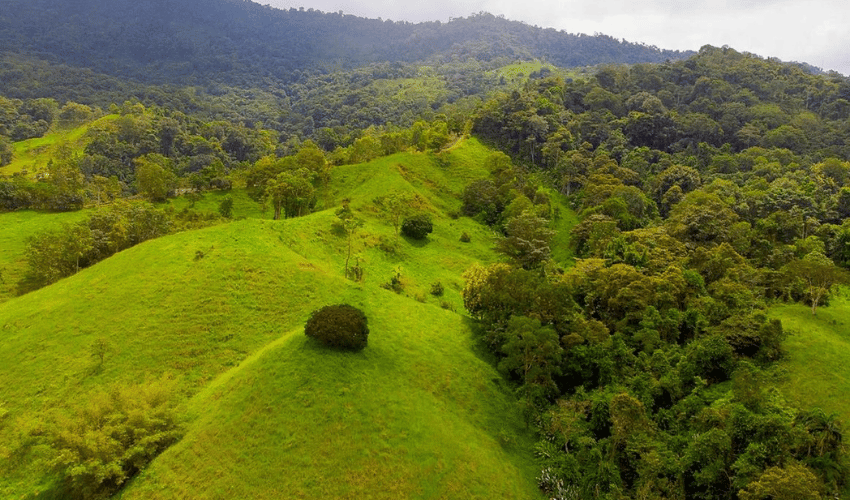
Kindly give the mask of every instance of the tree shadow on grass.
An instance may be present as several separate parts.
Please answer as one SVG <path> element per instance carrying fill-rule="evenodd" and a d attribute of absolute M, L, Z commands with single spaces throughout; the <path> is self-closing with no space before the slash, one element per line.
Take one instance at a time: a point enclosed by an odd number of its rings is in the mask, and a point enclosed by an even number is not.
<path fill-rule="evenodd" d="M 16 296 L 21 296 L 37 290 L 46 286 L 45 284 L 38 280 L 37 280 L 30 276 L 26 276 L 19 280 L 16 285 L 15 292 Z"/>
<path fill-rule="evenodd" d="M 400 236 L 410 245 L 417 248 L 421 248 L 425 246 L 429 243 L 430 239 L 427 237 L 421 239 L 417 239 L 404 235 Z"/>

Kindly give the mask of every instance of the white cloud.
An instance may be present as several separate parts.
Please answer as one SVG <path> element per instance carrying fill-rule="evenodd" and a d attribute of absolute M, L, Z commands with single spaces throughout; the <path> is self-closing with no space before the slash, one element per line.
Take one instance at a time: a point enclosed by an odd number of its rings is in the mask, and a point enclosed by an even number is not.
<path fill-rule="evenodd" d="M 632 0 L 433 0 L 429 2 L 411 2 L 395 0 L 360 1 L 348 0 L 259 0 L 264 3 L 283 8 L 304 6 L 330 12 L 340 11 L 365 17 L 412 21 L 443 20 L 485 11 L 538 26 L 560 29 L 573 33 L 601 33 L 635 42 L 641 42 L 668 49 L 695 50 L 706 44 L 717 46 L 728 45 L 737 50 L 755 53 L 761 56 L 800 61 L 850 75 L 850 32 L 843 24 L 850 16 L 850 3 L 845 0 L 712 0 L 708 1 L 646 0 L 639 2 Z"/>

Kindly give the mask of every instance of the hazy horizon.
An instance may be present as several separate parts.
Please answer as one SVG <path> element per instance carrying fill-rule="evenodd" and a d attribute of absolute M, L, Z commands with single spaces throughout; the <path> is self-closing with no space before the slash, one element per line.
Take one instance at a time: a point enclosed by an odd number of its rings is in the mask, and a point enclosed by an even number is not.
<path fill-rule="evenodd" d="M 787 0 L 749 0 L 734 2 L 723 0 L 711 0 L 707 2 L 683 2 L 672 0 L 650 0 L 640 3 L 623 1 L 577 0 L 566 3 L 549 0 L 518 2 L 507 0 L 439 0 L 413 5 L 395 0 L 382 0 L 367 2 L 348 0 L 255 0 L 262 4 L 280 8 L 311 8 L 327 12 L 341 12 L 362 17 L 415 22 L 444 21 L 477 13 L 482 11 L 545 28 L 552 28 L 572 33 L 603 34 L 631 42 L 642 43 L 672 50 L 697 50 L 704 45 L 729 46 L 736 50 L 789 61 L 804 62 L 828 71 L 832 70 L 850 76 L 850 31 L 843 26 L 845 20 L 850 18 L 850 3 L 838 0 L 814 0 L 806 3 Z"/>

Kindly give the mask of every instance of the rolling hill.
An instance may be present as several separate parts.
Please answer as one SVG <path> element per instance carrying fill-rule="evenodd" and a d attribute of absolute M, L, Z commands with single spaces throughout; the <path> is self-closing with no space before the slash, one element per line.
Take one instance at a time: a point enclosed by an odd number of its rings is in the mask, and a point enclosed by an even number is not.
<path fill-rule="evenodd" d="M 54 477 L 40 465 L 47 453 L 41 446 L 21 447 L 21 436 L 38 425 L 43 415 L 62 410 L 102 387 L 171 375 L 185 398 L 186 437 L 160 457 L 122 493 L 123 498 L 326 498 L 493 498 L 538 498 L 528 432 L 504 381 L 472 339 L 472 323 L 461 313 L 459 273 L 474 262 L 494 260 L 489 230 L 468 219 L 450 219 L 445 213 L 457 208 L 456 192 L 471 178 L 483 175 L 480 160 L 489 150 L 469 139 L 437 159 L 432 155 L 406 153 L 383 158 L 368 164 L 340 167 L 334 176 L 328 208 L 305 217 L 280 221 L 248 219 L 153 240 L 121 253 L 56 284 L 1 304 L 0 394 L 3 410 L 0 447 L 4 460 L 0 496 L 61 498 Z M 327 351 L 301 335 L 308 313 L 324 305 L 345 302 L 364 309 L 371 328 L 370 345 L 360 354 Z M 378 194 L 398 190 L 411 192 L 434 217 L 436 229 L 425 245 L 401 239 L 397 253 L 382 251 L 380 241 L 392 236 L 392 227 L 379 218 L 372 199 Z M 345 239 L 334 231 L 334 208 L 344 196 L 367 222 L 356 237 L 355 251 L 366 273 L 361 284 L 342 278 Z M 89 354 L 93 340 L 104 337 L 117 347 L 100 367 Z M 401 273 L 405 289 L 399 294 L 381 287 L 395 273 Z M 436 280 L 446 285 L 443 298 L 426 293 Z M 464 230 L 473 236 L 470 244 L 457 241 Z"/>

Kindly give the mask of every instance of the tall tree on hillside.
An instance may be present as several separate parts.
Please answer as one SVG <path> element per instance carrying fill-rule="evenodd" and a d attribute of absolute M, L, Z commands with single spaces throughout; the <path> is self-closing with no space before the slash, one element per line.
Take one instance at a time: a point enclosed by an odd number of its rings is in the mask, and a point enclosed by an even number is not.
<path fill-rule="evenodd" d="M 13 149 L 11 144 L 6 137 L 0 136 L 0 167 L 4 166 L 8 164 L 12 161 L 13 157 Z"/>
<path fill-rule="evenodd" d="M 560 374 L 560 364 L 563 352 L 557 333 L 551 326 L 542 326 L 539 320 L 520 316 L 514 316 L 509 321 L 505 334 L 507 340 L 502 347 L 502 351 L 505 357 L 499 364 L 499 368 L 506 371 L 513 371 L 520 375 L 525 385 L 529 388 L 535 387 L 547 391 L 556 390 L 556 385 L 551 377 Z"/>
<path fill-rule="evenodd" d="M 175 177 L 171 170 L 171 161 L 159 154 L 149 154 L 133 160 L 136 166 L 136 180 L 138 191 L 151 201 L 165 201 L 170 190 L 174 187 Z"/>
<path fill-rule="evenodd" d="M 378 202 L 383 212 L 384 218 L 390 222 L 394 229 L 395 242 L 397 243 L 400 230 L 401 222 L 405 216 L 409 215 L 411 209 L 411 205 L 415 197 L 409 193 L 399 192 L 394 192 L 380 198 Z"/>
<path fill-rule="evenodd" d="M 525 269 L 531 269 L 537 267 L 549 259 L 551 253 L 550 242 L 555 232 L 549 228 L 547 220 L 537 216 L 530 211 L 526 211 L 520 215 L 509 219 L 505 227 L 506 237 L 498 241 L 496 249 L 501 253 L 509 257 Z"/>
<path fill-rule="evenodd" d="M 286 171 L 279 174 L 267 183 L 265 189 L 265 200 L 274 207 L 274 219 L 279 220 L 282 212 L 286 217 L 293 217 L 305 215 L 315 203 L 315 190 L 310 182 L 312 175 L 307 169 L 300 169 L 293 171 Z"/>
<path fill-rule="evenodd" d="M 796 259 L 783 268 L 787 275 L 803 283 L 810 301 L 812 314 L 815 315 L 817 307 L 828 294 L 834 285 L 850 283 L 850 273 L 846 270 L 837 266 L 828 257 L 815 250 L 801 259 Z"/>
<path fill-rule="evenodd" d="M 341 208 L 336 211 L 339 222 L 347 238 L 347 251 L 345 263 L 345 275 L 347 278 L 349 271 L 349 266 L 353 243 L 353 238 L 358 228 L 363 227 L 364 221 L 354 213 L 350 206 L 350 200 L 345 199 Z"/>

